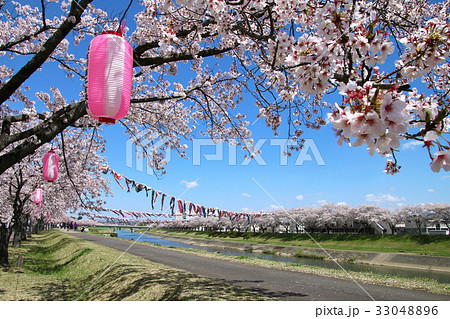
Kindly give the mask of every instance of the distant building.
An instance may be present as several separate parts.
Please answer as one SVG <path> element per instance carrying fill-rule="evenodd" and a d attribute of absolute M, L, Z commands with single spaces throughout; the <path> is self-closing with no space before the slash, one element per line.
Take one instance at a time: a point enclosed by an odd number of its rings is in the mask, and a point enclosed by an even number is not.
<path fill-rule="evenodd" d="M 450 235 L 450 233 L 449 229 L 446 224 L 441 223 L 438 222 L 434 223 L 430 223 L 427 225 L 421 228 L 421 230 L 422 234 L 437 235 Z M 419 234 L 419 232 L 415 225 L 411 222 L 407 221 L 403 223 L 401 223 L 396 225 L 395 230 L 396 228 L 396 234 Z"/>

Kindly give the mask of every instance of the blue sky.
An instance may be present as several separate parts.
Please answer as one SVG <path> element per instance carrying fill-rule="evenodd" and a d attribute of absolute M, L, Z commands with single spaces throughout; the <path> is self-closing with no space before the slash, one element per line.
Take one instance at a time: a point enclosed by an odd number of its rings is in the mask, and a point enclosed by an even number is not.
<path fill-rule="evenodd" d="M 180 159 L 175 151 L 171 153 L 171 159 L 167 166 L 167 173 L 160 179 L 145 170 L 140 171 L 135 158 L 127 164 L 127 136 L 123 135 L 120 127 L 112 126 L 105 128 L 104 135 L 107 139 L 106 155 L 112 169 L 136 181 L 177 197 L 185 192 L 182 198 L 191 202 L 211 207 L 217 207 L 231 211 L 251 211 L 270 210 L 279 204 L 286 208 L 319 205 L 325 202 L 344 202 L 350 205 L 367 204 L 375 204 L 383 207 L 396 208 L 403 204 L 448 201 L 448 192 L 450 181 L 450 174 L 443 172 L 434 174 L 429 168 L 429 159 L 425 151 L 419 146 L 407 146 L 408 142 L 404 143 L 397 157 L 402 167 L 399 173 L 393 176 L 383 173 L 385 160 L 377 155 L 370 157 L 364 147 L 352 148 L 337 145 L 330 124 L 323 129 L 305 134 L 305 139 L 311 139 L 308 144 L 317 146 L 318 153 L 311 147 L 306 154 L 293 153 L 292 157 L 287 158 L 287 165 L 282 165 L 280 157 L 279 137 L 271 144 L 271 131 L 258 127 L 253 131 L 255 140 L 266 139 L 262 147 L 261 157 L 267 165 L 261 165 L 254 159 L 247 165 L 243 165 L 244 153 L 238 149 L 235 156 L 231 156 L 237 165 L 230 165 L 229 157 L 230 149 L 228 144 L 218 146 L 219 152 L 223 149 L 223 157 L 213 145 L 200 147 L 200 165 L 195 165 L 192 142 L 188 151 L 189 159 Z M 116 197 L 107 199 L 107 207 L 129 210 L 151 211 L 149 201 L 144 194 L 124 191 L 113 181 L 111 185 Z M 187 182 L 195 182 L 194 186 L 187 190 Z M 322 158 L 324 165 L 318 165 Z M 243 102 L 251 107 L 251 102 Z M 206 160 L 212 156 L 216 160 Z M 296 165 L 302 161 L 302 165 Z"/>
<path fill-rule="evenodd" d="M 243 165 L 244 154 L 238 147 L 236 155 L 231 158 L 236 161 L 236 165 L 229 165 L 229 145 L 219 145 L 219 149 L 223 150 L 223 159 L 215 160 L 208 160 L 204 157 L 216 153 L 215 146 L 201 146 L 201 152 L 195 154 L 201 158 L 201 165 L 195 165 L 192 143 L 187 141 L 189 159 L 180 159 L 175 151 L 171 153 L 171 159 L 166 168 L 167 174 L 159 179 L 145 171 L 139 171 L 135 160 L 127 164 L 127 136 L 120 124 L 103 126 L 103 135 L 107 141 L 105 154 L 112 169 L 134 180 L 166 193 L 183 199 L 201 205 L 223 209 L 234 212 L 272 210 L 279 204 L 286 208 L 319 205 L 326 202 L 344 202 L 350 205 L 367 204 L 375 204 L 383 207 L 396 208 L 406 204 L 415 204 L 425 202 L 447 202 L 450 183 L 450 174 L 445 172 L 433 173 L 429 167 L 430 160 L 425 150 L 418 146 L 404 142 L 397 157 L 402 167 L 399 174 L 393 176 L 384 174 L 385 159 L 378 156 L 370 157 L 364 147 L 352 148 L 337 145 L 331 126 L 327 125 L 319 131 L 305 131 L 304 138 L 308 139 L 311 147 L 300 159 L 305 159 L 302 165 L 296 165 L 299 154 L 295 153 L 287 161 L 287 166 L 280 163 L 280 147 L 272 144 L 279 143 L 286 131 L 280 130 L 280 136 L 275 140 L 270 129 L 266 128 L 263 120 L 256 121 L 256 111 L 252 100 L 246 99 L 238 109 L 249 110 L 248 120 L 252 123 L 253 138 L 257 141 L 266 140 L 262 148 L 262 158 L 267 165 L 260 165 L 254 159 L 247 165 Z M 53 65 L 48 65 L 41 71 L 31 77 L 27 83 L 33 92 L 42 90 L 48 92 L 51 86 L 58 87 L 68 99 L 77 99 L 80 85 L 78 79 L 61 81 L 63 74 Z M 106 199 L 108 208 L 136 211 L 151 211 L 150 201 L 144 193 L 126 192 L 111 178 L 111 186 L 115 196 Z M 119 1 L 100 1 L 102 8 L 116 8 L 114 12 L 119 12 L 118 6 L 126 7 L 125 2 Z M 127 18 L 129 28 L 133 27 L 132 12 Z M 133 4 L 132 10 L 136 9 L 137 4 Z M 60 76 L 55 76 L 55 72 L 59 72 Z M 193 186 L 187 191 L 187 185 Z M 19 63 L 14 61 L 5 63 Z"/>
<path fill-rule="evenodd" d="M 256 121 L 256 111 L 252 99 L 245 99 L 239 110 L 248 110 L 248 116 L 255 141 L 266 140 L 261 148 L 262 152 L 261 156 L 267 165 L 261 165 L 253 159 L 248 165 L 242 165 L 244 153 L 238 149 L 235 157 L 232 151 L 232 158 L 237 164 L 230 165 L 229 155 L 230 149 L 228 145 L 220 145 L 219 150 L 223 151 L 222 160 L 214 146 L 202 146 L 200 153 L 193 154 L 192 142 L 187 141 L 189 159 L 180 159 L 175 151 L 171 153 L 171 160 L 166 168 L 167 172 L 161 180 L 150 174 L 138 170 L 136 161 L 127 166 L 126 153 L 127 136 L 122 135 L 123 128 L 110 126 L 104 130 L 108 141 L 106 152 L 111 168 L 130 178 L 164 192 L 179 197 L 182 193 L 185 200 L 210 207 L 217 207 L 230 211 L 250 211 L 271 210 L 280 205 L 286 208 L 318 205 L 328 202 L 338 203 L 343 202 L 351 205 L 366 204 L 374 204 L 389 208 L 397 208 L 404 204 L 448 201 L 448 191 L 450 184 L 450 174 L 443 172 L 436 174 L 429 169 L 429 158 L 425 150 L 419 146 L 404 142 L 397 157 L 402 167 L 399 174 L 393 176 L 384 174 L 385 159 L 377 155 L 370 157 L 365 147 L 352 148 L 338 146 L 330 124 L 319 131 L 305 131 L 304 138 L 310 140 L 311 146 L 316 146 L 325 165 L 320 165 L 311 147 L 307 153 L 311 160 L 302 156 L 305 160 L 302 165 L 295 165 L 300 154 L 294 153 L 292 157 L 287 159 L 287 165 L 281 165 L 280 146 L 271 145 L 272 131 L 265 127 L 264 120 Z M 125 192 L 113 181 L 111 185 L 116 196 L 107 200 L 107 207 L 141 211 L 151 211 L 149 201 L 143 193 Z M 280 130 L 280 135 L 273 144 L 279 143 L 286 131 Z M 195 165 L 194 158 L 201 158 L 201 165 Z M 187 182 L 196 184 L 187 190 Z M 206 160 L 212 156 L 218 160 Z M 130 28 L 132 22 L 128 17 Z"/>

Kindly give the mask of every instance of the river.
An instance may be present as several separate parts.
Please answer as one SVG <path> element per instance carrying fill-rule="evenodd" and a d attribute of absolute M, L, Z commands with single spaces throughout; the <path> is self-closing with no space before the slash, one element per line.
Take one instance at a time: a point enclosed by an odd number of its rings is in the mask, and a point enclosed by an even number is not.
<path fill-rule="evenodd" d="M 212 247 L 191 245 L 178 242 L 149 236 L 124 230 L 117 230 L 118 238 L 146 242 L 163 246 L 170 247 L 193 249 L 198 249 L 211 252 L 234 256 L 242 256 L 253 257 L 276 261 L 295 263 L 333 269 L 341 269 L 341 267 L 348 271 L 370 272 L 379 274 L 396 276 L 410 278 L 429 278 L 441 283 L 450 283 L 450 274 L 444 272 L 425 270 L 420 270 L 396 267 L 361 264 L 344 262 L 339 262 L 339 265 L 332 261 L 326 260 L 320 260 L 305 258 L 289 257 L 285 257 L 247 252 L 236 250 Z"/>

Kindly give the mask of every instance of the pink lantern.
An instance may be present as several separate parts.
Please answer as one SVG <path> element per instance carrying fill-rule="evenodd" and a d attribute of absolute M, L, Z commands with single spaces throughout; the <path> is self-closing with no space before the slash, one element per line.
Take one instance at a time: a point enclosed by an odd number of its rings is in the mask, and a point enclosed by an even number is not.
<path fill-rule="evenodd" d="M 133 52 L 131 46 L 122 36 L 122 32 L 111 31 L 107 31 L 94 38 L 90 44 L 88 55 L 87 89 L 88 103 L 88 114 L 92 117 L 97 119 L 101 122 L 111 123 L 115 123 L 115 120 L 123 118 L 127 113 L 129 109 L 132 84 Z"/>
<path fill-rule="evenodd" d="M 43 162 L 44 168 L 44 179 L 50 182 L 52 182 L 56 180 L 58 175 L 58 170 L 59 158 L 57 154 L 52 150 L 45 154 Z"/>
<path fill-rule="evenodd" d="M 43 192 L 41 188 L 38 187 L 35 191 L 33 200 L 36 205 L 39 205 L 42 201 Z"/>

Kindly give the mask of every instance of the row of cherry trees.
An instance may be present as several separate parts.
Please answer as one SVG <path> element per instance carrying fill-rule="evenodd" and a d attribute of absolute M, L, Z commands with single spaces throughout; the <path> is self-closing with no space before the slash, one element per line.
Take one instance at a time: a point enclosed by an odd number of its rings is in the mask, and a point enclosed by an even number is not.
<path fill-rule="evenodd" d="M 432 224 L 441 223 L 450 229 L 450 204 L 444 203 L 439 203 L 404 206 L 400 209 L 392 210 L 372 205 L 361 205 L 354 207 L 346 205 L 336 205 L 331 203 L 318 207 L 303 207 L 286 210 L 280 210 L 267 213 L 255 218 L 246 218 L 244 214 L 240 219 L 223 217 L 194 218 L 189 220 L 178 220 L 160 223 L 157 227 L 167 229 L 218 230 L 244 232 L 283 232 L 300 233 L 305 232 L 312 233 L 316 232 L 339 233 L 372 233 L 376 223 L 381 223 L 390 229 L 393 235 L 396 231 L 396 224 L 409 223 L 421 235 L 424 228 Z"/>
<path fill-rule="evenodd" d="M 100 155 L 103 147 L 103 141 L 95 133 L 87 134 L 72 127 L 63 134 L 55 138 L 52 143 L 40 148 L 32 155 L 27 156 L 19 163 L 10 168 L 0 175 L 0 264 L 8 265 L 8 245 L 9 239 L 13 234 L 13 245 L 18 247 L 33 227 L 36 230 L 49 223 L 58 223 L 70 221 L 69 213 L 74 213 L 81 207 L 88 209 L 94 209 L 101 208 L 104 202 L 101 197 L 110 194 L 109 181 L 101 172 L 101 168 L 105 163 L 105 159 Z M 44 154 L 53 148 L 60 158 L 58 179 L 53 182 L 46 182 L 43 177 L 43 161 Z M 43 191 L 43 201 L 38 205 L 33 202 L 34 192 L 39 186 Z"/>

